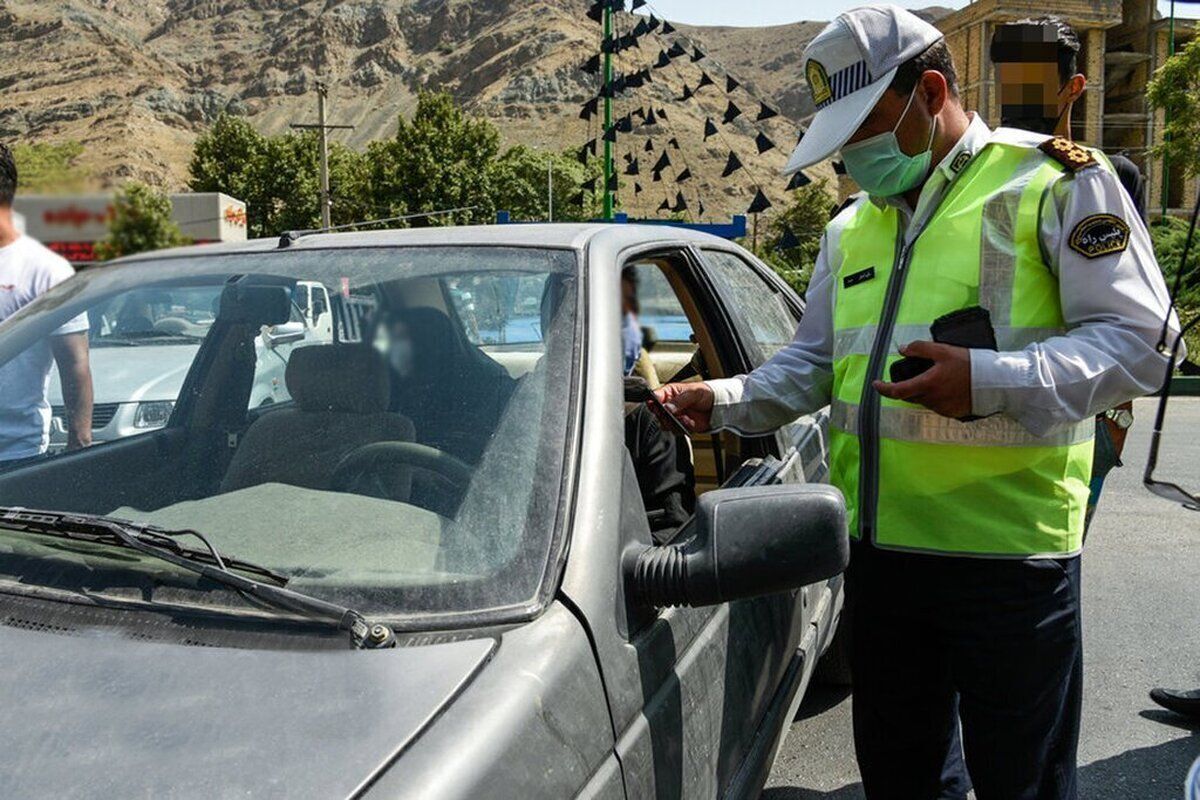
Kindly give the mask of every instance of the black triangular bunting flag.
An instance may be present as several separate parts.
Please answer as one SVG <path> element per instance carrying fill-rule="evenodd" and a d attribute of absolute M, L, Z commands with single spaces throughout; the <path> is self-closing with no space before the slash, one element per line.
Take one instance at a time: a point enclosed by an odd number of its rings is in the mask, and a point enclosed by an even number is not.
<path fill-rule="evenodd" d="M 616 192 L 618 189 L 618 177 L 615 173 L 609 177 L 606 185 L 609 192 Z"/>
<path fill-rule="evenodd" d="M 702 199 L 699 202 L 698 215 L 702 217 L 705 213 L 705 206 Z"/>
<path fill-rule="evenodd" d="M 682 97 L 678 99 L 681 102 L 685 102 L 693 97 L 693 91 L 689 86 L 685 84 Z"/>
<path fill-rule="evenodd" d="M 581 66 L 581 70 L 590 74 L 597 74 L 600 70 L 600 55 L 598 54 L 593 56 Z"/>
<path fill-rule="evenodd" d="M 790 227 L 785 227 L 784 231 L 777 246 L 777 249 L 784 251 L 796 248 L 800 243 L 799 239 Z"/>
<path fill-rule="evenodd" d="M 705 58 L 705 53 L 702 52 L 699 47 L 694 47 L 694 51 L 690 62 L 694 63 L 699 61 Z"/>
<path fill-rule="evenodd" d="M 653 167 L 654 172 L 662 172 L 666 167 L 670 166 L 671 162 L 668 155 L 665 151 Z"/>
<path fill-rule="evenodd" d="M 585 103 L 580 114 L 580 118 L 584 120 L 590 120 L 598 111 L 599 98 L 593 98 Z"/>
<path fill-rule="evenodd" d="M 742 168 L 743 167 L 742 163 L 736 154 L 731 151 L 728 158 L 727 164 L 722 174 L 722 178 L 726 178 Z"/>
<path fill-rule="evenodd" d="M 571 203 L 574 205 L 583 206 L 585 201 L 585 196 L 582 191 L 571 198 Z"/>
<path fill-rule="evenodd" d="M 760 188 L 757 192 L 750 206 L 746 213 L 753 214 L 760 213 L 772 207 L 772 202 L 768 199 Z"/>
<path fill-rule="evenodd" d="M 658 121 L 655 115 L 654 109 L 651 107 L 649 111 L 646 115 L 644 124 L 649 126 L 650 125 L 657 125 Z"/>
<path fill-rule="evenodd" d="M 678 191 L 675 204 L 670 210 L 673 212 L 678 213 L 688 210 L 688 205 L 682 193 Z"/>
<path fill-rule="evenodd" d="M 670 58 L 665 50 L 661 50 L 657 61 L 654 65 L 655 68 L 664 68 L 669 65 L 671 62 Z"/>
<path fill-rule="evenodd" d="M 652 152 L 654 149 L 653 139 L 648 139 L 644 148 L 644 152 Z"/>
<path fill-rule="evenodd" d="M 669 199 L 664 199 L 664 200 L 657 210 L 660 212 L 665 211 L 669 211 L 671 207 Z"/>
<path fill-rule="evenodd" d="M 724 124 L 729 124 L 743 114 L 740 109 L 731 101 L 730 101 L 724 115 L 723 120 Z"/>
<path fill-rule="evenodd" d="M 658 117 L 665 121 L 669 120 L 667 112 L 665 108 L 660 108 L 658 112 Z"/>
<path fill-rule="evenodd" d="M 651 32 L 657 30 L 661 23 L 661 22 L 652 12 L 648 18 L 648 28 Z"/>
<path fill-rule="evenodd" d="M 681 149 L 677 138 L 673 137 L 667 142 L 673 149 L 677 150 Z"/>
<path fill-rule="evenodd" d="M 740 84 L 738 81 L 731 76 L 727 76 L 726 92 L 731 93 L 738 88 L 739 88 Z"/>
<path fill-rule="evenodd" d="M 803 187 L 811 183 L 811 179 L 801 171 L 794 174 L 787 187 L 788 191 L 793 191 Z"/>
<path fill-rule="evenodd" d="M 713 80 L 706 72 L 702 72 L 700 80 L 696 88 L 697 93 L 701 89 L 707 86 L 715 85 Z"/>
<path fill-rule="evenodd" d="M 629 161 L 629 165 L 625 171 L 625 175 L 635 176 L 640 174 L 639 169 L 639 164 L 638 159 L 634 158 Z"/>
<path fill-rule="evenodd" d="M 662 32 L 665 35 L 671 34 L 676 32 L 676 28 L 668 22 L 664 22 Z"/>
<path fill-rule="evenodd" d="M 597 178 L 593 178 L 588 181 L 586 181 L 580 186 L 586 191 L 595 193 L 597 182 Z"/>
<path fill-rule="evenodd" d="M 639 195 L 642 193 L 643 189 L 640 183 L 635 182 L 634 186 L 635 190 L 635 195 Z"/>
<path fill-rule="evenodd" d="M 676 41 L 667 52 L 668 57 L 674 59 L 686 55 L 686 50 Z"/>
<path fill-rule="evenodd" d="M 714 122 L 710 118 L 706 120 L 704 131 L 704 140 L 707 141 L 711 136 L 715 135 L 719 132 Z"/>
<path fill-rule="evenodd" d="M 844 163 L 841 161 L 833 161 L 832 164 L 835 174 L 840 175 L 846 175 L 846 169 Z"/>
<path fill-rule="evenodd" d="M 604 141 L 611 142 L 616 142 L 617 136 L 616 137 L 617 132 L 616 128 L 613 127 L 606 130 L 602 138 Z"/>
<path fill-rule="evenodd" d="M 778 112 L 768 106 L 764 103 L 760 103 L 761 108 L 756 118 L 756 121 L 763 121 L 779 116 Z"/>
<path fill-rule="evenodd" d="M 689 168 L 685 168 L 676 178 L 676 183 L 682 183 L 692 178 L 692 174 Z"/>
<path fill-rule="evenodd" d="M 775 144 L 764 134 L 760 132 L 756 138 L 756 144 L 760 155 L 775 148 Z"/>

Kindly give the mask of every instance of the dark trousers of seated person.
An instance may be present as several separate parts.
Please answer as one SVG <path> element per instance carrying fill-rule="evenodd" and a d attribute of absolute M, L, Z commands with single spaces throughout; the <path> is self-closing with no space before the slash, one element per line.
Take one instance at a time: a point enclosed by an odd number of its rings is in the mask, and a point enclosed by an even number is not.
<path fill-rule="evenodd" d="M 691 516 L 694 510 L 694 478 L 687 451 L 679 449 L 686 446 L 673 435 L 662 428 L 657 419 L 644 404 L 628 404 L 625 416 L 625 444 L 630 454 L 651 530 L 658 542 L 664 541 Z"/>
<path fill-rule="evenodd" d="M 1076 796 L 1076 759 L 1082 695 L 1079 559 L 1012 560 L 961 558 L 890 552 L 855 543 L 846 585 L 854 606 L 851 652 L 855 746 L 868 800 L 932 800 L 943 796 L 948 754 L 957 744 L 959 717 L 966 763 L 978 800 L 1073 800 Z"/>

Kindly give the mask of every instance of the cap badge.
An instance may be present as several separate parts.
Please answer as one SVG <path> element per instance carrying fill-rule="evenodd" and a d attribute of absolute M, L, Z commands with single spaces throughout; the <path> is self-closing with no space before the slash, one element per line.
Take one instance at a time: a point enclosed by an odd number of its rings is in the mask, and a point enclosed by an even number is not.
<path fill-rule="evenodd" d="M 809 83 L 814 104 L 820 105 L 831 99 L 832 91 L 827 72 L 825 68 L 820 62 L 810 59 L 806 65 L 806 76 Z"/>

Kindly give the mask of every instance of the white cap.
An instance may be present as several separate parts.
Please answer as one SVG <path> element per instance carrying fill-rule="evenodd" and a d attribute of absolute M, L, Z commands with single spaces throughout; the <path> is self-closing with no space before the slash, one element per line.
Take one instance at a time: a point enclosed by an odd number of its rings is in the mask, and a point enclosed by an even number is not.
<path fill-rule="evenodd" d="M 840 149 L 859 127 L 890 84 L 899 65 L 919 55 L 944 37 L 939 30 L 910 12 L 894 5 L 877 5 L 857 8 L 841 14 L 810 42 L 803 56 L 803 69 L 818 110 L 785 168 L 785 174 L 791 174 L 827 158 Z"/>

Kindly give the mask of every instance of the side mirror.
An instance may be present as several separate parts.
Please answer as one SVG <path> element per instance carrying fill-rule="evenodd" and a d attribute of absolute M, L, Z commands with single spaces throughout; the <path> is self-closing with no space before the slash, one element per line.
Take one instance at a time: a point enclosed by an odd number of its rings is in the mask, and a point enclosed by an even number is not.
<path fill-rule="evenodd" d="M 647 548 L 628 558 L 626 572 L 632 597 L 654 607 L 711 605 L 787 591 L 830 578 L 844 571 L 849 562 L 848 524 L 844 498 L 837 489 L 823 484 L 761 486 L 711 491 L 698 499 L 692 534 L 677 544 Z"/>
<path fill-rule="evenodd" d="M 263 335 L 264 344 L 270 348 L 301 341 L 305 338 L 306 328 L 304 322 L 290 322 L 264 328 Z"/>

